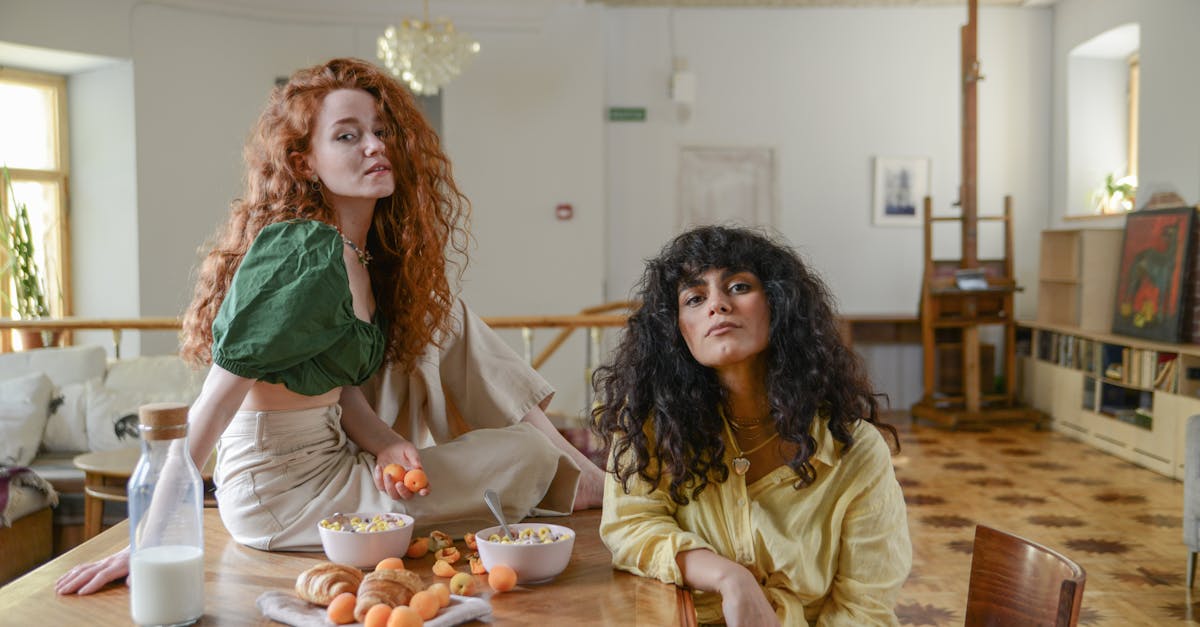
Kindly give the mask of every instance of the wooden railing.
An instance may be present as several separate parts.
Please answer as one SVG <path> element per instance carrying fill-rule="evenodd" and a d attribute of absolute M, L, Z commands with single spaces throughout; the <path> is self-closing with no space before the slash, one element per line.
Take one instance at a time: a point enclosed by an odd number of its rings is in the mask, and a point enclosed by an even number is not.
<path fill-rule="evenodd" d="M 482 317 L 483 321 L 494 329 L 521 329 L 525 346 L 525 359 L 537 368 L 541 366 L 576 329 L 585 328 L 598 330 L 608 327 L 619 327 L 625 324 L 627 314 L 601 313 L 580 313 L 582 314 L 526 316 L 498 316 Z M 125 318 L 65 318 L 28 320 L 0 319 L 0 332 L 9 330 L 62 333 L 65 341 L 69 343 L 69 334 L 75 331 L 90 330 L 108 330 L 112 332 L 114 355 L 120 358 L 120 345 L 124 331 L 181 331 L 182 325 L 180 318 L 165 317 Z M 533 358 L 533 347 L 534 331 L 538 328 L 561 329 L 560 333 L 542 353 Z M 3 351 L 12 351 L 11 339 L 8 333 L 4 333 Z M 626 308 L 625 302 L 600 306 L 610 310 L 616 307 Z M 589 346 L 589 352 L 598 358 L 598 347 Z"/>

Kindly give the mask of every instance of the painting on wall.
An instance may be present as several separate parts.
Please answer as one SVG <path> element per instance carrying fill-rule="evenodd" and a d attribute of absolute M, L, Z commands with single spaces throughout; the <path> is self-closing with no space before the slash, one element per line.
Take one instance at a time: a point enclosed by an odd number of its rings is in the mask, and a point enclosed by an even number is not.
<path fill-rule="evenodd" d="M 680 152 L 677 228 L 680 232 L 692 226 L 711 224 L 735 224 L 743 226 L 778 227 L 774 155 L 770 148 L 708 147 L 681 147 Z"/>
<path fill-rule="evenodd" d="M 921 157 L 875 157 L 872 215 L 874 226 L 905 227 L 917 227 L 923 223 L 923 198 L 929 194 L 930 180 L 930 159 Z"/>
<path fill-rule="evenodd" d="M 1166 342 L 1180 342 L 1185 285 L 1189 271 L 1191 232 L 1195 211 L 1189 207 L 1138 211 L 1129 214 L 1126 219 L 1114 308 L 1113 333 Z"/>

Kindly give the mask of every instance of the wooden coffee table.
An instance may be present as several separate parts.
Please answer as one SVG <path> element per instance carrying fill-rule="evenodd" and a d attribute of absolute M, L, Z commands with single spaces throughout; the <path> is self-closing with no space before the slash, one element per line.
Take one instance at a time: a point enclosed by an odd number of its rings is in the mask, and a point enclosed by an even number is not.
<path fill-rule="evenodd" d="M 101 532 L 103 519 L 103 506 L 105 501 L 127 502 L 127 483 L 140 458 L 141 448 L 139 446 L 99 452 L 81 454 L 73 459 L 74 465 L 85 472 L 84 501 L 84 540 L 91 539 Z M 201 471 L 202 479 L 207 482 L 211 480 L 215 461 L 214 455 Z"/>
<path fill-rule="evenodd" d="M 690 591 L 611 569 L 611 557 L 598 536 L 600 511 L 592 510 L 565 517 L 535 519 L 571 527 L 577 532 L 570 564 L 553 582 L 534 586 L 521 586 L 511 592 L 492 596 L 484 575 L 476 575 L 478 587 L 493 606 L 492 625 L 696 625 Z M 200 625 L 267 625 L 276 624 L 261 615 L 254 602 L 265 591 L 291 591 L 298 574 L 324 558 L 322 553 L 271 553 L 248 548 L 233 542 L 214 508 L 205 508 L 205 612 Z M 58 596 L 54 591 L 55 580 L 75 565 L 100 559 L 128 545 L 128 521 L 123 521 L 69 552 L 0 589 L 0 623 L 16 625 L 108 625 L 130 623 L 129 589 L 120 582 L 89 596 Z M 409 569 L 421 575 L 427 584 L 439 580 L 431 574 L 432 555 L 418 560 L 405 559 Z"/>

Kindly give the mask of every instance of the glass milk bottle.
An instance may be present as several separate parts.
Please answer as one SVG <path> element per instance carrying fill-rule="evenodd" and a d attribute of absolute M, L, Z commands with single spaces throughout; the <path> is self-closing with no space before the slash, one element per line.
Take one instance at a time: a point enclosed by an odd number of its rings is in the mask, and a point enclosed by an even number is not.
<path fill-rule="evenodd" d="M 203 535 L 203 481 L 189 453 L 187 442 L 187 406 L 176 402 L 143 405 L 139 410 L 142 451 L 140 460 L 128 483 L 130 534 L 130 591 L 132 620 L 139 625 L 186 625 L 197 621 L 203 615 L 204 595 Z"/>

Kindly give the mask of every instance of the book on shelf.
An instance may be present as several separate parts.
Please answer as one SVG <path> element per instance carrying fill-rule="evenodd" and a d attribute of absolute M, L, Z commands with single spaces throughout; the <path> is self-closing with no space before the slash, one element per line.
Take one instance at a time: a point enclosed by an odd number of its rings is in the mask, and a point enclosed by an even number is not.
<path fill-rule="evenodd" d="M 1156 373 L 1154 380 L 1153 387 L 1158 390 L 1174 393 L 1178 393 L 1178 377 L 1175 376 L 1177 367 L 1178 359 L 1176 355 L 1168 354 L 1159 354 L 1156 366 Z"/>

